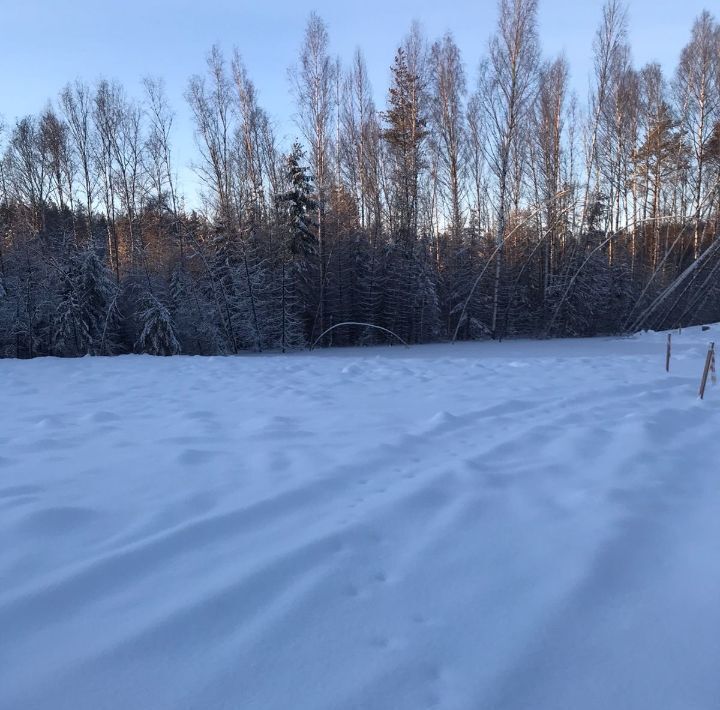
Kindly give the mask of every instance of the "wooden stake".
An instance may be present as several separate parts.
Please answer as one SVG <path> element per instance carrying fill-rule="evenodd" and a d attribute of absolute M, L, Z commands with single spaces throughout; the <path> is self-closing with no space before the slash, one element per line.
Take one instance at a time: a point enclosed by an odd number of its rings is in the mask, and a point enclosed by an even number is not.
<path fill-rule="evenodd" d="M 714 374 L 714 365 L 715 353 L 714 348 L 715 344 L 712 342 L 709 347 L 706 359 L 702 378 L 699 393 L 700 400 L 704 399 L 704 395 L 708 377 L 708 376 L 712 368 Z"/>
<path fill-rule="evenodd" d="M 670 368 L 671 350 L 671 338 L 672 338 L 671 334 L 668 334 L 667 341 L 666 355 L 666 359 L 665 366 L 666 372 L 669 372 Z"/>
<path fill-rule="evenodd" d="M 710 372 L 711 384 L 717 384 L 716 368 L 715 357 L 714 345 L 713 343 L 712 357 L 711 359 Z"/>

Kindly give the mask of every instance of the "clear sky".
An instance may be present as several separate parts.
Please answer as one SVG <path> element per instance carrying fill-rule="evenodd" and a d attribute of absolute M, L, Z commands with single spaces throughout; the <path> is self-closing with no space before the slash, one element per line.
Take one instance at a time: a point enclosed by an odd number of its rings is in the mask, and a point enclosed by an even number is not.
<path fill-rule="evenodd" d="M 203 70 L 206 51 L 216 42 L 229 52 L 237 45 L 259 90 L 261 103 L 277 121 L 281 137 L 294 138 L 292 101 L 288 91 L 287 68 L 295 60 L 309 11 L 316 10 L 328 24 L 333 54 L 349 60 L 356 45 L 364 51 L 378 101 L 384 101 L 394 50 L 415 18 L 431 39 L 450 29 L 462 51 L 469 80 L 474 81 L 477 65 L 496 22 L 497 0 L 317 0 L 313 3 L 281 0 L 62 0 L 0 0 L 0 24 L 4 29 L 0 50 L 0 113 L 7 121 L 41 110 L 65 83 L 78 77 L 92 82 L 101 77 L 119 79 L 132 95 L 141 95 L 140 79 L 147 75 L 164 77 L 170 99 L 177 114 L 174 141 L 180 177 L 192 191 L 187 167 L 193 152 L 192 130 L 183 96 L 189 75 Z M 715 0 L 629 0 L 629 31 L 636 65 L 658 59 L 668 72 L 673 71 L 680 49 L 687 42 L 693 20 L 705 8 L 712 10 Z M 539 0 L 540 39 L 546 57 L 564 51 L 571 65 L 573 85 L 584 101 L 591 64 L 592 38 L 601 14 L 602 0 Z"/>

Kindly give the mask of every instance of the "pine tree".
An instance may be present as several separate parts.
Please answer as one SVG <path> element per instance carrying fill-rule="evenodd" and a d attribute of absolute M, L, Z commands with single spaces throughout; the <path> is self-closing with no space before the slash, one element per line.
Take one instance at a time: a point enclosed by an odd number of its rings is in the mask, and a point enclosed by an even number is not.
<path fill-rule="evenodd" d="M 154 294 L 147 292 L 143 296 L 141 305 L 138 315 L 141 331 L 136 344 L 136 350 L 141 353 L 160 356 L 174 355 L 179 353 L 181 349 L 175 331 L 175 325 L 168 309 Z"/>
<path fill-rule="evenodd" d="M 182 264 L 177 264 L 172 272 L 169 287 L 169 309 L 175 325 L 176 333 L 182 352 L 190 354 L 211 354 L 223 351 L 221 336 L 218 332 L 211 303 L 207 300 L 190 273 Z"/>
<path fill-rule="evenodd" d="M 316 289 L 317 255 L 317 242 L 315 232 L 317 225 L 312 216 L 317 208 L 317 201 L 313 198 L 314 188 L 307 166 L 303 165 L 304 151 L 297 141 L 287 158 L 286 175 L 288 190 L 277 197 L 277 201 L 284 213 L 284 237 L 281 249 L 281 284 L 280 288 L 281 344 L 283 351 L 297 341 L 297 320 L 299 315 L 306 323 L 306 336 L 312 339 L 319 302 Z"/>
<path fill-rule="evenodd" d="M 117 287 L 113 280 L 111 272 L 92 247 L 87 247 L 79 254 L 78 284 L 79 300 L 83 319 L 87 324 L 89 339 L 89 354 L 104 354 L 112 351 L 117 317 L 116 305 Z"/>
<path fill-rule="evenodd" d="M 304 151 L 297 140 L 286 159 L 286 179 L 289 186 L 288 190 L 277 198 L 278 202 L 284 207 L 288 232 L 288 247 L 290 252 L 294 257 L 310 253 L 314 250 L 316 242 L 315 230 L 318 226 L 311 215 L 317 210 L 317 202 L 312 196 L 314 192 L 313 182 L 307 166 L 302 164 L 305 157 Z"/>
<path fill-rule="evenodd" d="M 60 299 L 56 309 L 53 332 L 53 348 L 56 355 L 65 356 L 75 356 L 88 354 L 92 347 L 92 338 L 89 325 L 79 301 L 79 292 L 76 274 L 69 268 L 61 277 L 61 284 Z"/>
<path fill-rule="evenodd" d="M 389 147 L 392 160 L 393 196 L 396 229 L 402 239 L 412 242 L 417 233 L 417 223 L 419 180 L 419 175 L 422 165 L 422 147 L 428 133 L 426 118 L 422 110 L 421 97 L 423 88 L 419 77 L 410 71 L 405 50 L 401 47 L 397 51 L 392 69 L 392 82 L 388 99 L 389 107 L 383 116 L 387 126 L 383 134 L 384 139 Z"/>
<path fill-rule="evenodd" d="M 112 352 L 117 317 L 115 306 L 116 287 L 109 271 L 92 246 L 71 252 L 67 265 L 60 278 L 59 297 L 53 321 L 53 349 L 56 354 L 67 356 L 97 355 Z"/>
<path fill-rule="evenodd" d="M 386 247 L 384 282 L 385 300 L 383 310 L 386 316 L 384 325 L 408 342 L 417 342 L 430 322 L 434 332 L 437 319 L 437 301 L 434 282 L 426 267 L 425 247 L 418 238 L 419 182 L 423 164 L 423 147 L 428 134 L 424 103 L 424 88 L 420 77 L 411 70 L 405 49 L 401 47 L 397 51 L 392 69 L 392 81 L 388 99 L 389 106 L 383 117 L 387 126 L 383 134 L 391 160 L 391 201 L 390 220 L 394 238 Z"/>

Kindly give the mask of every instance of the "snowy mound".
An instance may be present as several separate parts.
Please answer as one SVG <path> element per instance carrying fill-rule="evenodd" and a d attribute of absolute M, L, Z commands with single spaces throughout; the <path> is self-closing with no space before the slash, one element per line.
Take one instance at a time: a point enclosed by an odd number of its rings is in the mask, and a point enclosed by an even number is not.
<path fill-rule="evenodd" d="M 626 339 L 492 343 L 340 351 L 287 356 L 157 359 L 135 356 L 110 359 L 0 361 L 3 398 L 0 425 L 0 709 L 241 708 L 245 710 L 417 710 L 421 708 L 547 710 L 713 708 L 720 698 L 720 483 L 720 387 L 710 387 L 703 403 L 696 396 L 706 349 L 719 328 L 674 333 L 671 372 L 664 372 L 665 334 L 645 334 Z"/>

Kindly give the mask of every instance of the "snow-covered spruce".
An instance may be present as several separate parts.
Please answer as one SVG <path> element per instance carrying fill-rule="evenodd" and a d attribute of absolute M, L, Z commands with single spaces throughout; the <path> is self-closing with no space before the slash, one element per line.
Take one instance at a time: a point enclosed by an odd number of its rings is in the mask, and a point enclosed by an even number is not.
<path fill-rule="evenodd" d="M 137 343 L 138 352 L 153 355 L 174 355 L 179 353 L 180 346 L 175 333 L 175 327 L 169 310 L 156 296 L 148 292 L 142 296 L 142 307 L 139 313 L 140 334 Z"/>

